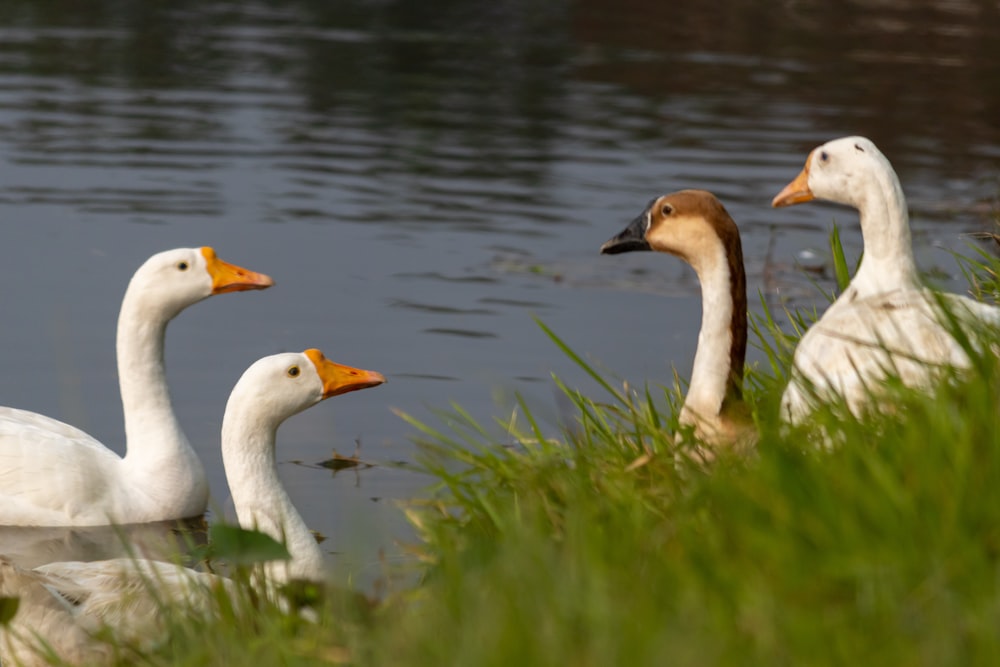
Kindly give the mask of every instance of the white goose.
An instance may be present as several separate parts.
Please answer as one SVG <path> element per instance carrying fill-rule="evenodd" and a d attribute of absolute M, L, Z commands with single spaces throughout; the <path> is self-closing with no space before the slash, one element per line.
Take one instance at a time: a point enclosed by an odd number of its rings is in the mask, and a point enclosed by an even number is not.
<path fill-rule="evenodd" d="M 164 371 L 164 337 L 168 322 L 185 308 L 214 294 L 266 288 L 274 284 L 271 278 L 222 261 L 210 247 L 171 250 L 154 255 L 137 270 L 127 288 L 120 311 L 117 334 L 117 360 L 126 434 L 126 452 L 123 458 L 77 428 L 37 413 L 11 408 L 0 408 L 0 525 L 41 526 L 83 526 L 148 522 L 201 515 L 207 507 L 208 485 L 202 465 L 174 417 Z"/>
<path fill-rule="evenodd" d="M 742 447 L 751 444 L 754 438 L 751 420 L 742 399 L 742 385 L 747 337 L 746 284 L 740 235 L 736 224 L 718 199 L 710 192 L 699 190 L 685 190 L 655 198 L 628 227 L 601 247 L 602 254 L 655 250 L 678 256 L 695 270 L 702 288 L 702 322 L 688 390 L 679 418 L 681 424 L 693 427 L 697 437 L 704 442 Z"/>
<path fill-rule="evenodd" d="M 815 409 L 816 402 L 842 396 L 855 416 L 871 408 L 871 394 L 888 372 L 898 376 L 907 386 L 919 388 L 931 385 L 941 367 L 967 368 L 970 363 L 967 355 L 942 323 L 941 304 L 953 316 L 969 324 L 981 323 L 1000 324 L 1000 309 L 956 294 L 935 294 L 921 285 L 912 251 L 906 203 L 899 180 L 888 160 L 868 138 L 847 136 L 827 143 L 812 150 L 801 173 L 773 199 L 772 206 L 779 207 L 820 199 L 852 206 L 859 211 L 864 247 L 862 263 L 848 287 L 804 335 L 794 353 L 794 372 L 782 400 L 782 417 L 797 424 Z"/>
<path fill-rule="evenodd" d="M 109 646 L 91 635 L 104 627 L 122 641 L 151 645 L 162 639 L 158 600 L 206 604 L 205 591 L 229 584 L 223 577 L 157 561 L 121 559 L 107 561 L 54 563 L 27 571 L 0 557 L 0 596 L 19 596 L 21 606 L 10 625 L 0 631 L 0 659 L 4 664 L 49 665 L 36 649 L 40 637 L 62 658 L 72 664 L 105 662 L 111 658 Z M 221 433 L 224 465 L 240 526 L 257 529 L 286 544 L 291 557 L 289 561 L 274 561 L 264 565 L 266 583 L 279 584 L 294 579 L 325 581 L 322 551 L 279 481 L 275 455 L 276 430 L 284 420 L 332 396 L 379 385 L 386 380 L 381 374 L 332 363 L 319 350 L 311 349 L 301 353 L 285 353 L 266 357 L 254 363 L 237 382 L 227 404 Z"/>

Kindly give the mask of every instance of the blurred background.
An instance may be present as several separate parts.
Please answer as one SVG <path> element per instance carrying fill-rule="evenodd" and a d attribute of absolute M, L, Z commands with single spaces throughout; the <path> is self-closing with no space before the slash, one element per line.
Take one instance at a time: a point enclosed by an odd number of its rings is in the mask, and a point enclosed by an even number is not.
<path fill-rule="evenodd" d="M 873 139 L 894 164 L 909 199 L 918 263 L 936 286 L 966 289 L 952 252 L 970 253 L 968 234 L 992 229 L 1000 190 L 1000 8 L 992 1 L 901 2 L 577 0 L 342 0 L 5 0 L 0 6 L 0 198 L 3 324 L 0 328 L 0 402 L 65 419 L 120 451 L 124 447 L 114 357 L 114 330 L 121 297 L 132 272 L 152 253 L 178 246 L 213 245 L 223 258 L 277 278 L 272 290 L 214 298 L 180 315 L 167 335 L 167 364 L 176 410 L 209 471 L 217 516 L 228 504 L 217 436 L 228 391 L 252 360 L 279 351 L 320 347 L 334 360 L 386 373 L 388 385 L 331 400 L 289 421 L 278 434 L 281 474 L 310 525 L 324 534 L 333 569 L 366 586 L 411 535 L 394 501 L 423 494 L 428 481 L 406 467 L 414 461 L 412 431 L 390 408 L 426 419 L 453 400 L 483 420 L 510 416 L 515 392 L 521 392 L 550 428 L 566 417 L 549 380 L 552 372 L 596 396 L 597 392 L 530 319 L 537 315 L 599 369 L 634 386 L 671 383 L 673 367 L 688 376 L 700 320 L 700 295 L 695 275 L 676 259 L 647 253 L 601 258 L 596 250 L 659 194 L 687 187 L 709 188 L 720 197 L 742 229 L 752 305 L 759 291 L 772 306 L 823 304 L 817 285 L 831 289 L 825 238 L 836 221 L 852 259 L 861 251 L 855 212 L 817 204 L 775 211 L 769 201 L 800 170 L 811 147 L 837 136 L 860 133 Z M 361 458 L 385 465 L 333 472 L 316 463 L 354 450 L 358 440 Z"/>

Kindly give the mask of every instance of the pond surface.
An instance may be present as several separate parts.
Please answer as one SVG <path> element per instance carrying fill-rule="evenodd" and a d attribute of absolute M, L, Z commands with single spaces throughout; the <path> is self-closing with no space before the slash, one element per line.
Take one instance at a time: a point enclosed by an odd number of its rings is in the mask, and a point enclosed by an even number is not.
<path fill-rule="evenodd" d="M 310 525 L 327 536 L 332 568 L 364 586 L 411 536 L 394 500 L 419 495 L 429 481 L 401 465 L 335 472 L 316 465 L 336 451 L 383 463 L 415 461 L 411 430 L 390 408 L 432 420 L 431 410 L 456 401 L 480 418 L 509 414 L 515 392 L 521 392 L 550 425 L 562 413 L 549 374 L 598 393 L 532 322 L 537 315 L 596 366 L 635 385 L 671 382 L 671 367 L 688 376 L 700 319 L 699 289 L 693 273 L 674 258 L 645 254 L 601 258 L 596 250 L 658 194 L 687 187 L 709 188 L 720 197 L 743 230 L 749 288 L 777 305 L 821 303 L 814 275 L 796 266 L 809 250 L 823 253 L 832 221 L 841 224 L 849 254 L 857 256 L 861 241 L 853 212 L 820 204 L 773 211 L 768 202 L 801 168 L 811 147 L 842 134 L 871 136 L 894 163 L 909 198 L 919 264 L 943 287 L 963 289 L 951 250 L 967 251 L 967 233 L 989 229 L 1000 188 L 1000 18 L 996 3 L 982 2 L 772 2 L 666 3 L 649 0 L 514 0 L 158 2 L 5 0 L 0 7 L 0 215 L 4 221 L 0 401 L 73 422 L 120 451 L 123 438 L 112 342 L 121 295 L 133 270 L 154 252 L 178 246 L 213 245 L 223 258 L 276 277 L 272 290 L 213 298 L 180 315 L 167 334 L 167 363 L 176 411 L 209 471 L 216 511 L 225 513 L 228 499 L 217 438 L 228 391 L 251 361 L 273 352 L 320 347 L 334 360 L 384 372 L 388 385 L 334 399 L 288 421 L 278 434 L 282 476 Z"/>

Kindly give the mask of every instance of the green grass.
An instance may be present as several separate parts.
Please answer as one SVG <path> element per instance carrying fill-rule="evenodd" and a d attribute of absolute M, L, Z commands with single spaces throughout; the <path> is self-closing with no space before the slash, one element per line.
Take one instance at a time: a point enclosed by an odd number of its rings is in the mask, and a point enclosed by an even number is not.
<path fill-rule="evenodd" d="M 520 404 L 516 422 L 479 425 L 457 405 L 441 413 L 439 426 L 410 420 L 418 434 L 421 468 L 435 481 L 426 498 L 406 508 L 420 536 L 420 581 L 389 596 L 372 612 L 349 595 L 331 596 L 316 609 L 317 622 L 284 612 L 283 605 L 249 595 L 234 607 L 220 600 L 221 613 L 191 621 L 181 609 L 170 616 L 170 640 L 141 661 L 154 665 L 240 664 L 489 665 L 987 665 L 1000 664 L 1000 395 L 999 331 L 980 331 L 973 373 L 949 374 L 930 397 L 889 384 L 887 406 L 860 423 L 835 404 L 821 411 L 807 428 L 792 430 L 777 423 L 777 405 L 797 334 L 782 331 L 765 305 L 751 327 L 766 362 L 748 372 L 746 393 L 762 436 L 755 456 L 740 458 L 723 453 L 708 470 L 688 458 L 691 442 L 674 440 L 681 387 L 620 388 L 606 381 L 540 322 L 554 344 L 590 374 L 595 384 L 584 390 L 559 385 L 576 407 L 578 423 L 560 438 L 552 438 L 532 420 L 530 406 Z M 968 268 L 972 285 L 995 285 L 998 261 L 986 253 Z M 838 446 L 827 449 L 813 445 L 816 428 L 840 434 Z M 816 315 L 789 313 L 797 331 Z"/>
<path fill-rule="evenodd" d="M 377 629 L 373 664 L 661 665 L 762 664 L 994 664 L 1000 657 L 1000 432 L 996 359 L 984 354 L 980 372 L 963 382 L 945 383 L 933 398 L 899 390 L 895 413 L 862 423 L 839 420 L 846 444 L 828 452 L 815 449 L 798 433 L 785 433 L 765 419 L 758 456 L 750 461 L 724 459 L 706 473 L 676 461 L 672 441 L 659 430 L 641 395 L 632 403 L 581 406 L 586 435 L 564 444 L 458 452 L 438 440 L 426 446 L 426 466 L 442 481 L 441 504 L 422 515 L 423 538 L 436 562 L 422 588 L 421 605 L 403 608 Z M 818 419 L 839 419 L 833 408 Z M 451 471 L 455 460 L 465 463 L 459 474 Z M 638 467 L 640 452 L 652 453 Z"/>
<path fill-rule="evenodd" d="M 766 308 L 752 325 L 770 367 L 750 371 L 748 392 L 762 436 L 757 456 L 747 460 L 724 456 L 707 472 L 686 460 L 686 443 L 675 444 L 668 428 L 675 423 L 677 390 L 623 391 L 594 376 L 601 402 L 564 386 L 578 408 L 579 427 L 558 443 L 529 428 L 513 448 L 457 411 L 443 417 L 446 433 L 422 425 L 423 466 L 440 482 L 435 498 L 415 516 L 431 564 L 416 601 L 394 608 L 355 646 L 358 664 L 467 665 L 677 665 L 996 664 L 1000 655 L 1000 369 L 994 350 L 974 350 L 975 372 L 947 377 L 931 397 L 890 385 L 890 406 L 861 423 L 836 404 L 819 413 L 811 426 L 840 433 L 843 444 L 828 451 L 811 445 L 810 430 L 790 431 L 775 422 L 776 407 L 796 335 L 781 332 Z M 985 256 L 975 275 L 995 275 L 996 260 Z M 982 331 L 986 343 L 1000 344 L 1000 331 Z M 815 316 L 791 314 L 798 331 Z"/>

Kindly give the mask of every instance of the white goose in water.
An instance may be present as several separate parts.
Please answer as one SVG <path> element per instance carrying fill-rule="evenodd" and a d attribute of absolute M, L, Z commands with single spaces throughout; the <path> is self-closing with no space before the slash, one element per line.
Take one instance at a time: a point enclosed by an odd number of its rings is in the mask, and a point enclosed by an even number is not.
<path fill-rule="evenodd" d="M 0 408 L 0 524 L 27 526 L 84 526 L 148 522 L 199 516 L 207 508 L 208 486 L 203 467 L 174 416 L 164 371 L 164 337 L 168 322 L 187 307 L 214 294 L 266 288 L 274 284 L 271 278 L 222 261 L 210 247 L 166 251 L 153 256 L 136 271 L 125 293 L 119 317 L 117 335 L 117 359 L 126 438 L 126 453 L 123 458 L 81 430 L 37 413 L 11 408 Z"/>
<path fill-rule="evenodd" d="M 684 190 L 655 198 L 628 227 L 601 247 L 602 254 L 655 250 L 675 255 L 691 265 L 698 277 L 702 291 L 702 322 L 688 390 L 679 418 L 682 425 L 693 427 L 697 438 L 708 443 L 747 446 L 755 439 L 752 423 L 741 397 L 747 335 L 746 286 L 740 235 L 735 223 L 724 207 L 712 193 L 700 190 Z"/>
<path fill-rule="evenodd" d="M 92 635 L 104 627 L 120 641 L 153 644 L 163 638 L 159 618 L 161 601 L 184 601 L 196 605 L 207 601 L 204 595 L 214 587 L 229 585 L 225 578 L 167 563 L 145 560 L 116 559 L 111 561 L 54 563 L 27 571 L 0 557 L 0 596 L 19 596 L 20 608 L 9 626 L 0 630 L 0 659 L 4 664 L 49 665 L 36 649 L 40 637 L 64 660 L 72 664 L 110 662 L 113 649 Z M 273 561 L 265 564 L 265 581 L 273 585 L 297 579 L 325 581 L 322 551 L 279 480 L 275 454 L 276 431 L 283 421 L 329 397 L 382 384 L 386 380 L 381 374 L 332 363 L 317 349 L 279 354 L 258 360 L 241 376 L 227 403 L 222 429 L 223 461 L 239 523 L 244 528 L 257 529 L 286 544 L 291 558 L 287 561 Z"/>
<path fill-rule="evenodd" d="M 959 295 L 934 293 L 921 285 L 912 251 L 906 202 L 897 176 L 888 160 L 868 138 L 847 136 L 827 143 L 812 150 L 801 173 L 773 199 L 772 206 L 779 207 L 820 199 L 852 206 L 858 210 L 865 251 L 860 267 L 848 287 L 805 334 L 795 350 L 793 375 L 782 399 L 782 418 L 798 424 L 814 409 L 816 401 L 842 397 L 856 416 L 871 408 L 871 395 L 888 372 L 897 375 L 907 387 L 929 387 L 942 367 L 967 368 L 971 361 L 943 323 L 942 307 L 955 319 L 975 327 L 976 323 L 1000 325 L 1000 309 Z"/>

